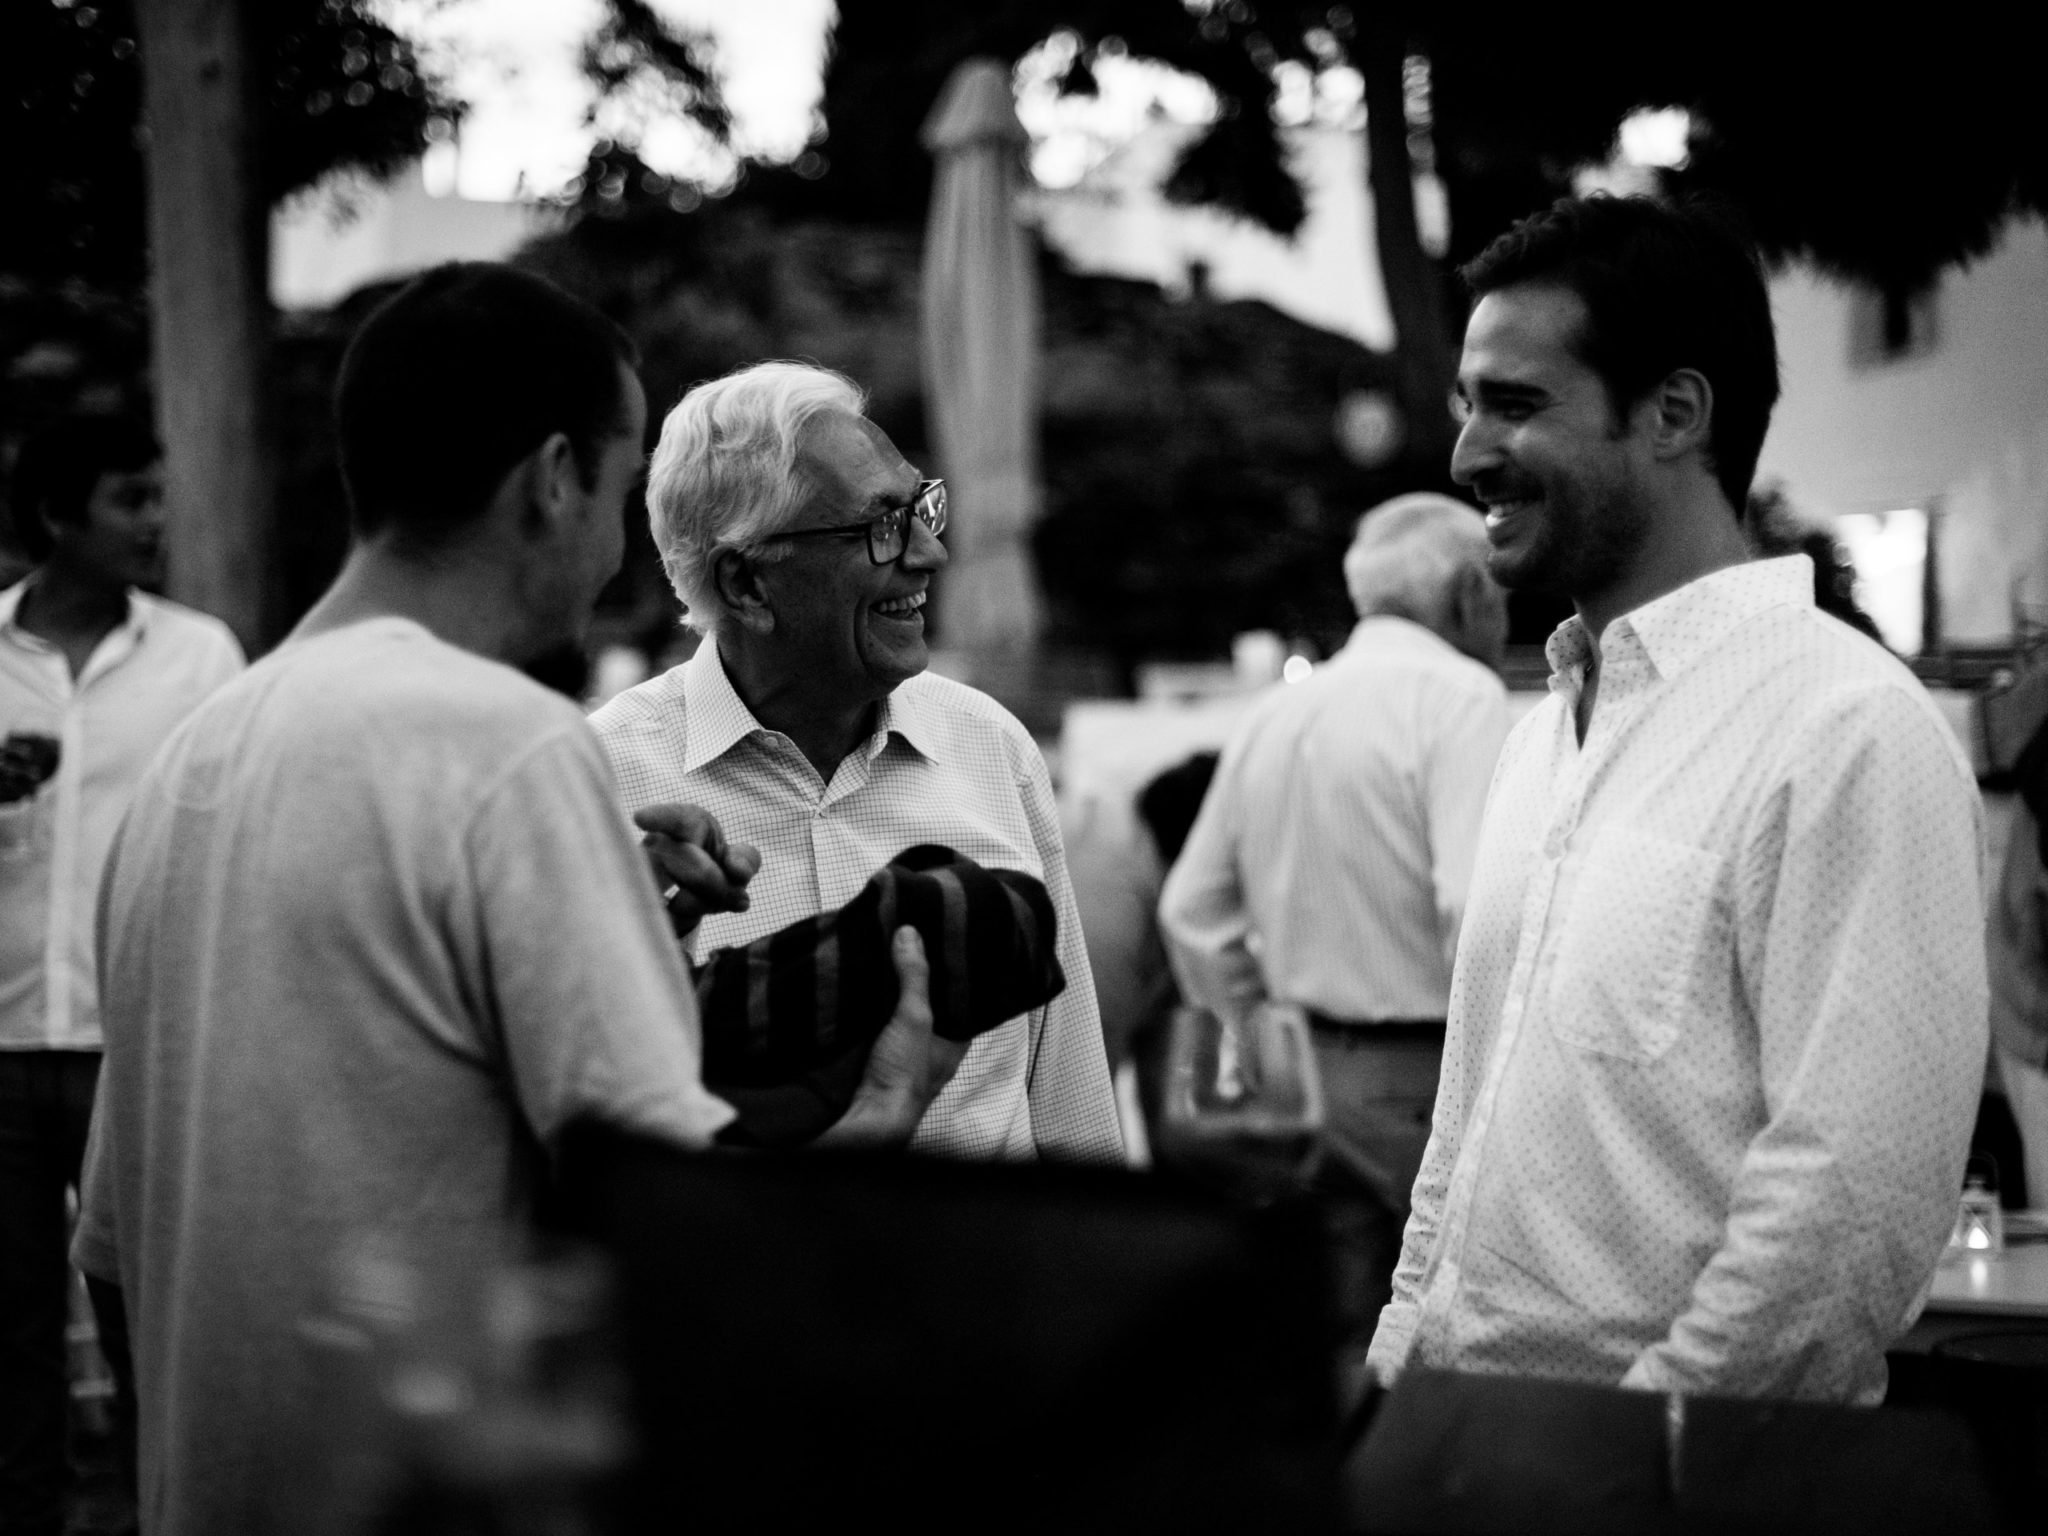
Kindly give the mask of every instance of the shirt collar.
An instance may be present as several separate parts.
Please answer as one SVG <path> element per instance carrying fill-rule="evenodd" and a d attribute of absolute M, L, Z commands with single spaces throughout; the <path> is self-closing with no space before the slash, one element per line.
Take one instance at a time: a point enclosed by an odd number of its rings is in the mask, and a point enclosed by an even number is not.
<path fill-rule="evenodd" d="M 1741 563 L 1704 575 L 1615 619 L 1603 638 L 1603 648 L 1638 646 L 1661 678 L 1676 676 L 1713 648 L 1732 631 L 1772 607 L 1813 607 L 1813 566 L 1808 555 L 1793 555 Z M 1546 644 L 1553 691 L 1576 692 L 1581 671 L 1594 652 L 1593 641 L 1575 614 L 1557 627 Z"/>
<path fill-rule="evenodd" d="M 17 623 L 18 610 L 26 594 L 37 578 L 33 573 L 0 593 L 0 630 L 10 630 L 41 645 L 41 639 L 20 628 Z M 115 632 L 131 631 L 134 639 L 138 642 L 148 630 L 152 606 L 132 587 L 127 594 L 127 615 Z"/>
<path fill-rule="evenodd" d="M 687 727 L 684 772 L 695 772 L 722 756 L 726 751 L 755 732 L 765 730 L 737 694 L 723 666 L 715 640 L 707 635 L 682 670 L 682 689 Z"/>
<path fill-rule="evenodd" d="M 1401 616 L 1389 614 L 1370 614 L 1358 619 L 1343 649 L 1365 646 L 1458 653 L 1451 644 L 1426 626 Z"/>
<path fill-rule="evenodd" d="M 768 733 L 734 689 L 712 637 L 707 636 L 682 670 L 682 687 L 687 729 L 684 772 L 696 772 L 754 733 Z M 940 727 L 924 694 L 913 678 L 882 700 L 866 754 L 872 758 L 890 734 L 897 735 L 921 755 L 932 758 Z"/>
<path fill-rule="evenodd" d="M 920 675 L 901 684 L 882 701 L 878 716 L 878 735 L 889 733 L 897 735 L 922 756 L 930 760 L 937 756 L 935 749 L 942 739 L 942 715 Z"/>

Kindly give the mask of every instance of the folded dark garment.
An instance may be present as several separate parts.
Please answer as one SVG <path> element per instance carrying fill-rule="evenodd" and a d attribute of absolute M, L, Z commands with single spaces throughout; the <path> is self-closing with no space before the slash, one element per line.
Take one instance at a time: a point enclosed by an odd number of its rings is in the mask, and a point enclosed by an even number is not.
<path fill-rule="evenodd" d="M 1044 883 L 1020 872 L 988 869 L 942 845 L 918 845 L 897 854 L 839 911 L 807 918 L 742 947 L 715 951 L 697 977 L 706 1085 L 740 1113 L 722 1140 L 756 1146 L 788 1146 L 812 1139 L 842 1116 L 861 1082 L 870 1049 L 895 1010 L 899 989 L 890 949 L 895 929 L 906 924 L 919 930 L 928 957 L 935 1034 L 962 1043 L 1058 996 L 1066 982 L 1055 953 L 1056 918 Z"/>

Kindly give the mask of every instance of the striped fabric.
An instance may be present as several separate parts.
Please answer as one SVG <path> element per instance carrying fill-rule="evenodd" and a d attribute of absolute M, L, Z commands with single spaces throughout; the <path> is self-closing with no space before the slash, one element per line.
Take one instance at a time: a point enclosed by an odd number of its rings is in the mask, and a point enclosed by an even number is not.
<path fill-rule="evenodd" d="M 730 1139 L 757 1145 L 787 1145 L 809 1140 L 840 1118 L 858 1085 L 871 1047 L 892 1014 L 899 994 L 889 944 L 896 929 L 906 923 L 920 931 L 930 966 L 934 1032 L 963 1043 L 1060 994 L 1066 982 L 1054 952 L 1057 920 L 1043 882 L 1012 871 L 988 870 L 940 845 L 920 845 L 900 853 L 837 912 L 805 919 L 741 947 L 714 952 L 698 980 L 707 1086 L 735 1107 L 741 1119 Z"/>

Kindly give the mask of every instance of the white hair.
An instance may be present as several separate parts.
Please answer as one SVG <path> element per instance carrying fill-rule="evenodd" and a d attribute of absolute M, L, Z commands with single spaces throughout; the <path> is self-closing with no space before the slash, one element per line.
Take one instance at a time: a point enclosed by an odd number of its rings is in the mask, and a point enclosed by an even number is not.
<path fill-rule="evenodd" d="M 819 413 L 836 410 L 864 416 L 866 394 L 843 374 L 807 363 L 772 361 L 752 365 L 690 390 L 667 415 L 650 465 L 647 498 L 652 533 L 671 584 L 685 606 L 687 623 L 701 632 L 710 632 L 723 611 L 712 585 L 713 562 L 720 552 L 737 549 L 759 558 L 778 559 L 792 546 L 774 541 L 816 489 L 799 461 L 798 440 L 803 429 Z"/>
<path fill-rule="evenodd" d="M 1364 513 L 1342 566 L 1354 609 L 1362 616 L 1390 613 L 1434 628 L 1445 611 L 1461 572 L 1468 567 L 1483 570 L 1487 547 L 1482 514 L 1469 505 L 1438 493 L 1422 492 L 1396 497 Z"/>

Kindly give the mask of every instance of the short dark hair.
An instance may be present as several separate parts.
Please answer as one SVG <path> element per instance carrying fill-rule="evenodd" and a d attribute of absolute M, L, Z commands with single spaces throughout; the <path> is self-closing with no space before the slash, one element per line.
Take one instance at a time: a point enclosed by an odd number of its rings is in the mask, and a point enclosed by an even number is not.
<path fill-rule="evenodd" d="M 53 547 L 44 519 L 65 523 L 82 522 L 92 491 L 103 476 L 143 471 L 160 460 L 163 452 L 151 426 L 140 418 L 122 414 L 77 412 L 55 419 L 30 436 L 20 448 L 14 470 L 10 502 L 17 542 L 32 559 L 45 559 Z"/>
<path fill-rule="evenodd" d="M 1649 197 L 1567 197 L 1517 223 L 1460 270 L 1474 301 L 1490 292 L 1525 284 L 1553 284 L 1577 294 L 1588 313 L 1577 347 L 1581 359 L 1602 378 L 1617 416 L 1625 413 L 1675 370 L 1692 368 L 1708 379 L 1714 395 L 1709 458 L 1720 486 L 1738 517 L 1745 503 L 1780 385 L 1769 297 L 1758 252 L 1728 210 L 1698 200 L 1676 206 Z"/>
<path fill-rule="evenodd" d="M 567 435 L 584 486 L 594 485 L 603 444 L 628 425 L 618 369 L 637 360 L 628 337 L 597 310 L 538 276 L 494 263 L 450 263 L 422 274 L 369 315 L 347 348 L 336 385 L 335 414 L 341 469 L 358 535 L 392 529 L 424 544 L 437 542 L 479 517 L 506 473 L 556 431 Z"/>

